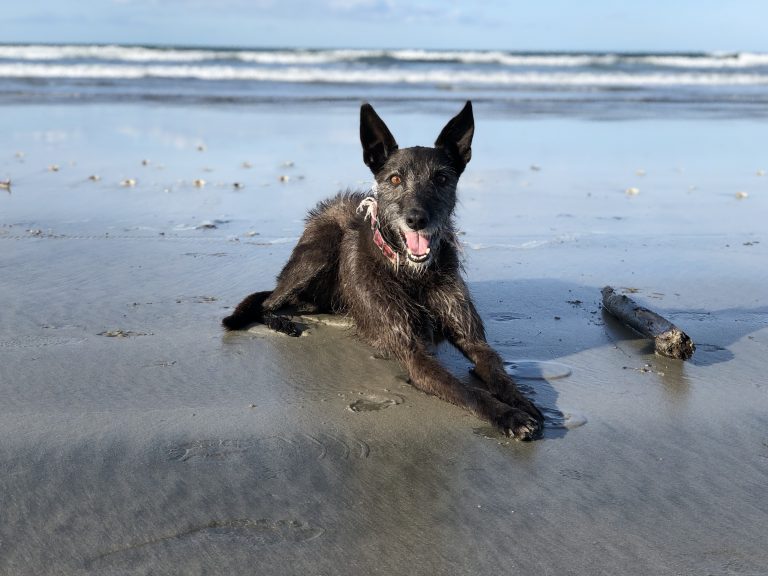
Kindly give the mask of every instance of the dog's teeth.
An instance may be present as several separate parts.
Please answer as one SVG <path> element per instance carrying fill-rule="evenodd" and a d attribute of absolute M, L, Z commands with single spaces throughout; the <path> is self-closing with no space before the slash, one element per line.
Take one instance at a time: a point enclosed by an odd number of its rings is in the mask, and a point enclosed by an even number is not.
<path fill-rule="evenodd" d="M 413 253 L 410 249 L 406 248 L 406 251 L 409 256 L 411 256 L 416 259 L 424 259 L 430 255 L 431 249 L 427 248 L 425 252 L 422 254 L 417 255 Z"/>

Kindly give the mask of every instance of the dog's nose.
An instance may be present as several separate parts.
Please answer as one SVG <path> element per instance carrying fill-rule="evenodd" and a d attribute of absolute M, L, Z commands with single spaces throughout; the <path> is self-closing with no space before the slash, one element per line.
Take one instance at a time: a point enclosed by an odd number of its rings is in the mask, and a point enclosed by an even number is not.
<path fill-rule="evenodd" d="M 407 211 L 405 218 L 406 224 L 413 230 L 420 230 L 425 228 L 429 221 L 428 213 L 424 209 L 418 208 L 412 208 Z"/>

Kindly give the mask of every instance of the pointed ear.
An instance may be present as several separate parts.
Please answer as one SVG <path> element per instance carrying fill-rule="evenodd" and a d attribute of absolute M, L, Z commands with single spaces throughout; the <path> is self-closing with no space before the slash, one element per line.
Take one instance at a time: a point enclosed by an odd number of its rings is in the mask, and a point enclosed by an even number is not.
<path fill-rule="evenodd" d="M 453 118 L 449 121 L 440 134 L 435 142 L 435 146 L 446 151 L 453 161 L 457 174 L 460 175 L 471 158 L 471 144 L 474 132 L 474 121 L 471 101 L 467 101 L 463 109 Z"/>
<path fill-rule="evenodd" d="M 360 117 L 360 136 L 363 152 L 364 161 L 374 174 L 378 172 L 392 153 L 398 149 L 397 143 L 389 130 L 370 104 L 365 103 L 361 106 Z"/>

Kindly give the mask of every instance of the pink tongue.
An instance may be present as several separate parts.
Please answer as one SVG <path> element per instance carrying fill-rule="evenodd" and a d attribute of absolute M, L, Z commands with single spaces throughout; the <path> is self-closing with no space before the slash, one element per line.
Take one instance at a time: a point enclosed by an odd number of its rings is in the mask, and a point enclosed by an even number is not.
<path fill-rule="evenodd" d="M 423 235 L 418 232 L 405 231 L 404 233 L 408 247 L 412 254 L 419 256 L 426 254 L 428 248 L 430 243 L 430 236 Z"/>

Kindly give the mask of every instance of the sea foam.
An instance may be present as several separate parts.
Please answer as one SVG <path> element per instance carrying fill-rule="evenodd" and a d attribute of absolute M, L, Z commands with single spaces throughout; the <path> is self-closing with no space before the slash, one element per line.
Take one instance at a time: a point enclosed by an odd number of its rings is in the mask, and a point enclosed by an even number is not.
<path fill-rule="evenodd" d="M 428 70 L 422 71 L 407 69 L 394 70 L 382 67 L 370 67 L 366 69 L 345 69 L 310 67 L 255 67 L 184 65 L 74 64 L 10 63 L 0 65 L 0 77 L 11 78 L 126 79 L 156 78 L 222 81 L 261 81 L 303 83 L 418 84 L 451 86 L 464 85 L 495 86 L 569 86 L 622 87 L 694 85 L 698 86 L 755 85 L 768 85 L 768 75 L 756 74 L 729 74 L 714 72 L 656 73 L 634 74 L 623 72 L 602 73 L 586 72 L 517 72 L 470 70 Z"/>

